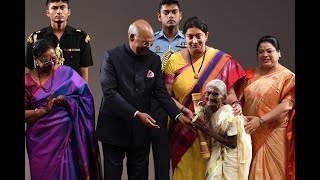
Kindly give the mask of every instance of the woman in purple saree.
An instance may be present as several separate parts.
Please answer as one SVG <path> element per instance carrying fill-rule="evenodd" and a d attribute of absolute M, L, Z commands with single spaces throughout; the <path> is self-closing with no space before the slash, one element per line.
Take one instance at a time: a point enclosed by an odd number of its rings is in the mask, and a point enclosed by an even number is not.
<path fill-rule="evenodd" d="M 88 85 L 81 77 L 78 73 L 68 66 L 56 64 L 56 57 L 53 47 L 44 40 L 39 40 L 34 49 L 34 55 L 36 68 L 31 70 L 25 77 L 25 122 L 27 123 L 26 136 L 26 143 L 29 160 L 31 179 L 61 179 L 65 180 L 74 179 L 102 179 L 98 143 L 94 140 L 95 122 L 95 115 L 93 97 L 92 93 Z"/>

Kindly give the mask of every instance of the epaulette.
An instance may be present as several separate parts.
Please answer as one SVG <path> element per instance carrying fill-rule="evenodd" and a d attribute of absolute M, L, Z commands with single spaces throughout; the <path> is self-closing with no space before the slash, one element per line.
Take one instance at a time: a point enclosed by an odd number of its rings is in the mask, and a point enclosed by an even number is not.
<path fill-rule="evenodd" d="M 182 30 L 179 30 L 179 34 L 180 34 L 182 38 L 185 38 L 184 34 Z"/>
<path fill-rule="evenodd" d="M 33 33 L 27 38 L 27 42 L 30 43 L 38 42 L 37 41 L 38 39 L 37 38 L 38 34 L 42 32 L 40 31 L 40 30 Z"/>
<path fill-rule="evenodd" d="M 161 32 L 159 31 L 158 31 L 154 33 L 154 37 L 155 37 Z"/>
<path fill-rule="evenodd" d="M 83 33 L 85 32 L 80 29 L 78 28 L 77 27 L 76 32 L 82 32 L 86 37 L 85 38 L 85 42 L 88 43 L 91 39 L 89 35 L 85 33 Z"/>

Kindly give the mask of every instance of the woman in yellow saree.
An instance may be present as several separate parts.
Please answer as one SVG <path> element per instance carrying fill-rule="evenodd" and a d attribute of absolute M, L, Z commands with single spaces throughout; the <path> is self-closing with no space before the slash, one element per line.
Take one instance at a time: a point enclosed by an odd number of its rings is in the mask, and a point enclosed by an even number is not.
<path fill-rule="evenodd" d="M 279 59 L 281 56 L 279 43 L 276 38 L 269 36 L 264 36 L 259 41 L 257 47 L 257 55 L 260 66 L 258 67 L 249 69 L 245 78 L 237 92 L 238 96 L 243 107 L 243 114 L 250 120 L 245 126 L 246 131 L 251 134 L 252 142 L 252 161 L 248 179 L 295 179 L 294 166 L 294 126 L 295 84 L 295 74 L 280 64 Z"/>
<path fill-rule="evenodd" d="M 208 29 L 206 23 L 201 19 L 197 17 L 193 17 L 186 20 L 183 30 L 186 40 L 187 48 L 172 54 L 168 62 L 164 68 L 164 73 L 166 86 L 169 93 L 173 98 L 184 113 L 189 114 L 194 110 L 191 95 L 193 93 L 199 93 L 203 94 L 205 90 L 205 84 L 214 79 L 220 79 L 226 83 L 228 94 L 226 103 L 233 104 L 233 110 L 237 113 L 241 113 L 241 106 L 237 103 L 232 102 L 238 102 L 233 87 L 235 82 L 239 79 L 245 76 L 245 72 L 238 62 L 229 55 L 217 49 L 205 45 L 208 38 Z M 198 133 L 181 124 L 170 120 L 170 137 L 169 142 L 171 161 L 172 159 L 173 180 L 203 180 L 205 176 L 207 160 L 201 157 Z"/>

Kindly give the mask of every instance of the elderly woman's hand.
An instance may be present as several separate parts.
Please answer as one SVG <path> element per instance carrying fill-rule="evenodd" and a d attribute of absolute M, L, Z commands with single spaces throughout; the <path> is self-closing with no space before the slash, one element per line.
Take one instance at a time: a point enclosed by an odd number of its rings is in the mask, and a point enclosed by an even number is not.
<path fill-rule="evenodd" d="M 199 121 L 196 121 L 192 123 L 193 126 L 197 129 L 198 129 L 209 136 L 214 138 L 214 134 L 213 136 L 214 132 L 213 129 L 210 128 L 210 121 L 203 122 Z"/>

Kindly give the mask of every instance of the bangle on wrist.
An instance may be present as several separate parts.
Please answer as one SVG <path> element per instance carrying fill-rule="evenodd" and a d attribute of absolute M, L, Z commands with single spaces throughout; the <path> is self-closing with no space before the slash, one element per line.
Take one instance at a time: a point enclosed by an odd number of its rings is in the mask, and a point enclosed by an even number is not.
<path fill-rule="evenodd" d="M 39 109 L 37 108 L 35 108 L 34 111 L 34 116 L 38 118 L 40 117 L 39 113 Z"/>

